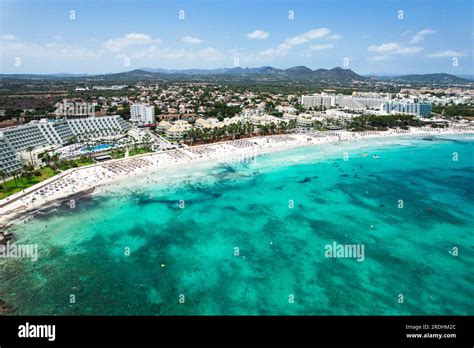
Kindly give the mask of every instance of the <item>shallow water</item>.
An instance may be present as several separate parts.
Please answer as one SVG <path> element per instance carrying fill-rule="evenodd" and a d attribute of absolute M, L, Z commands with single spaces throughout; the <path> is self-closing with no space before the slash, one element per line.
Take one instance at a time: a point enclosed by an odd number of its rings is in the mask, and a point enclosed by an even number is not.
<path fill-rule="evenodd" d="M 0 259 L 0 299 L 13 306 L 16 314 L 105 315 L 187 315 L 191 314 L 336 315 L 474 314 L 474 154 L 474 136 L 445 136 L 432 139 L 412 138 L 392 138 L 302 148 L 260 156 L 245 162 L 197 163 L 110 185 L 92 199 L 77 202 L 75 210 L 65 206 L 13 228 L 17 244 L 36 243 L 39 247 L 39 259 L 35 262 L 25 259 Z M 364 261 L 353 258 L 326 258 L 324 246 L 334 243 L 364 245 Z M 453 246 L 459 249 L 458 257 L 451 253 Z M 397 302 L 401 293 L 405 299 L 402 303 Z M 71 294 L 75 295 L 75 304 L 70 303 Z M 458 154 L 458 161 L 453 161 L 453 152 Z M 180 295 L 184 295 L 184 303 L 179 303 Z"/>

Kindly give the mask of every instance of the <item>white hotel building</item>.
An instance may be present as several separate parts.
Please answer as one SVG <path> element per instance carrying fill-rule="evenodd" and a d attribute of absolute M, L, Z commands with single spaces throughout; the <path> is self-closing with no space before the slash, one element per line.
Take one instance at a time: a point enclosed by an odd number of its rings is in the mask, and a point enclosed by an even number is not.
<path fill-rule="evenodd" d="M 389 101 L 389 97 L 379 97 L 359 96 L 339 95 L 313 94 L 315 95 L 303 95 L 301 98 L 301 104 L 307 108 L 314 107 L 324 107 L 328 108 L 333 107 L 338 107 L 350 109 L 380 109 L 381 105 L 385 102 Z"/>
<path fill-rule="evenodd" d="M 146 104 L 140 103 L 130 105 L 130 121 L 135 124 L 140 125 L 147 125 L 155 123 L 155 113 L 154 106 L 150 106 Z"/>
<path fill-rule="evenodd" d="M 389 114 L 407 114 L 416 115 L 421 117 L 425 117 L 429 115 L 432 111 L 432 105 L 429 103 L 413 103 L 395 102 L 387 102 L 383 104 L 381 110 Z"/>
<path fill-rule="evenodd" d="M 393 114 L 395 113 L 416 115 L 420 117 L 427 117 L 432 111 L 432 107 L 431 103 L 406 102 L 394 100 L 390 100 L 390 96 L 372 96 L 368 95 L 362 96 L 332 95 L 316 94 L 314 95 L 303 95 L 301 98 L 301 103 L 307 108 L 324 106 L 329 107 L 340 108 L 354 110 L 376 110 L 383 114 Z"/>
<path fill-rule="evenodd" d="M 328 108 L 335 105 L 335 96 L 326 95 L 322 94 L 317 94 L 313 95 L 303 95 L 301 98 L 301 104 L 307 108 L 316 107 L 324 107 Z"/>
<path fill-rule="evenodd" d="M 130 124 L 119 116 L 115 115 L 113 116 L 95 117 L 67 120 L 47 120 L 33 121 L 24 125 L 5 128 L 0 131 L 0 170 L 9 173 L 22 168 L 21 157 L 21 153 L 26 151 L 30 148 L 45 148 L 49 146 L 56 145 L 61 146 L 71 142 L 76 137 L 87 137 L 92 139 L 121 134 L 127 131 L 131 128 Z"/>

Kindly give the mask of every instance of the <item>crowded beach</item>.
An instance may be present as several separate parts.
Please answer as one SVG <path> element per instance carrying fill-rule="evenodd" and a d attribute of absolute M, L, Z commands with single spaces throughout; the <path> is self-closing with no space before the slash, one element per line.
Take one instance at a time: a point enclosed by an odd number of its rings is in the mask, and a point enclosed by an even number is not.
<path fill-rule="evenodd" d="M 256 156 L 261 154 L 298 147 L 361 139 L 414 135 L 433 135 L 474 133 L 474 127 L 459 127 L 446 129 L 418 128 L 412 128 L 405 130 L 371 131 L 357 133 L 345 131 L 325 132 L 313 132 L 277 135 L 240 139 L 223 142 L 188 147 L 125 158 L 68 170 L 52 178 L 13 195 L 0 201 L 0 226 L 6 226 L 17 218 L 44 206 L 88 190 L 93 190 L 104 184 L 111 184 L 115 181 L 158 171 L 173 166 L 180 166 L 199 161 L 207 161 L 212 160 L 220 162 L 225 161 L 232 157 Z"/>

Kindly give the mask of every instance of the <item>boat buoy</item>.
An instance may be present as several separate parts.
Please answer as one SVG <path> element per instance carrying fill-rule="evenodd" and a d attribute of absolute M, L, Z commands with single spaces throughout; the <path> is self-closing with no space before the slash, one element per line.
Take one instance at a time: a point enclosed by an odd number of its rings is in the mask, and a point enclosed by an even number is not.
<path fill-rule="evenodd" d="M 164 266 L 165 268 L 165 264 L 161 264 L 162 269 Z"/>
<path fill-rule="evenodd" d="M 374 228 L 373 224 L 372 226 L 371 224 L 370 228 Z"/>

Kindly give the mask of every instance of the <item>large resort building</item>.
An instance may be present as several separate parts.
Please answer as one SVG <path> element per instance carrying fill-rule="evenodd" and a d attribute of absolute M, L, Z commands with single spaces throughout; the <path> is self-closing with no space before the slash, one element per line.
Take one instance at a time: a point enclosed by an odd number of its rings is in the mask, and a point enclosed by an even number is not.
<path fill-rule="evenodd" d="M 313 108 L 311 107 L 319 108 L 323 107 L 327 108 L 334 107 L 338 107 L 352 109 L 363 109 L 367 108 L 372 109 L 379 109 L 382 103 L 389 101 L 389 97 L 387 96 L 376 97 L 360 96 L 338 95 L 314 94 L 316 95 L 303 95 L 301 98 L 301 104 L 308 108 Z"/>
<path fill-rule="evenodd" d="M 121 134 L 127 131 L 131 128 L 130 124 L 119 116 L 114 114 L 114 116 L 96 117 L 66 120 L 47 120 L 33 121 L 25 125 L 5 128 L 0 133 L 0 170 L 6 173 L 11 173 L 22 168 L 21 153 L 30 149 L 46 149 L 54 145 L 58 145 L 62 146 L 71 142 L 76 138 L 82 138 L 87 137 L 91 139 Z"/>
<path fill-rule="evenodd" d="M 399 114 L 414 114 L 423 117 L 429 115 L 432 111 L 432 105 L 428 103 L 411 103 L 389 102 L 384 102 L 381 108 L 385 113 L 392 114 L 394 113 Z"/>
<path fill-rule="evenodd" d="M 389 96 L 355 96 L 322 94 L 306 95 L 301 96 L 301 104 L 307 108 L 339 108 L 353 110 L 377 110 L 384 114 L 398 113 L 415 115 L 421 117 L 425 117 L 431 113 L 431 104 L 427 103 L 420 103 L 406 102 L 391 100 Z"/>

